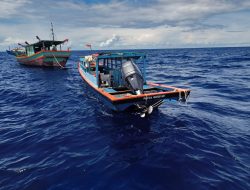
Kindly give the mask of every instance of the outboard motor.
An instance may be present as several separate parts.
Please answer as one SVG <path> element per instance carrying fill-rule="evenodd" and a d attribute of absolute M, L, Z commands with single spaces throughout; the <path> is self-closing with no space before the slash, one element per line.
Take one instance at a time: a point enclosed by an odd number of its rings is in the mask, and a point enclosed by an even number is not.
<path fill-rule="evenodd" d="M 122 76 L 125 82 L 126 87 L 127 87 L 134 92 L 133 93 L 138 95 L 139 94 L 143 94 L 143 83 L 144 81 L 141 73 L 139 69 L 135 63 L 134 64 L 132 60 L 125 62 L 122 65 L 121 72 L 122 70 Z"/>

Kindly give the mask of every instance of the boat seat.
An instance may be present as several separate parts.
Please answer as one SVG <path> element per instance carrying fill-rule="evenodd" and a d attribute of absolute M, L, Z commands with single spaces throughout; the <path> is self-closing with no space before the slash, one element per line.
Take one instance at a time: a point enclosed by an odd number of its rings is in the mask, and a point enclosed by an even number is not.
<path fill-rule="evenodd" d="M 108 74 L 100 73 L 100 79 L 101 87 L 106 87 L 110 86 L 111 82 L 110 81 L 110 74 Z"/>

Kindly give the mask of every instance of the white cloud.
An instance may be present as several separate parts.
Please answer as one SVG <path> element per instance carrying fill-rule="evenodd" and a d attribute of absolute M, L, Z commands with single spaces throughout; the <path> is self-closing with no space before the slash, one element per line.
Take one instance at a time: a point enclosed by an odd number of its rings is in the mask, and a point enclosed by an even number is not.
<path fill-rule="evenodd" d="M 115 43 L 117 43 L 122 39 L 120 37 L 114 34 L 111 38 L 106 40 L 106 41 L 100 43 L 100 47 L 112 47 L 113 46 L 117 44 Z"/>
<path fill-rule="evenodd" d="M 16 14 L 20 14 L 19 9 L 21 7 L 28 3 L 28 0 L 1 0 L 0 5 L 0 18 L 8 18 L 13 15 Z"/>
<path fill-rule="evenodd" d="M 73 49 L 79 49 L 77 50 L 86 49 L 84 44 L 88 43 L 92 44 L 92 49 L 122 49 L 145 48 L 165 48 L 188 47 L 199 47 L 227 45 L 233 46 L 233 44 L 238 45 L 243 44 L 248 42 L 250 46 L 250 38 L 249 34 L 250 30 L 246 30 L 241 32 L 228 32 L 225 30 L 211 28 L 204 30 L 188 30 L 189 28 L 184 26 L 174 27 L 169 27 L 167 28 L 164 26 L 153 28 L 98 28 L 92 27 L 88 28 L 84 27 L 75 27 L 73 31 L 71 28 L 55 27 L 58 40 L 62 40 L 68 37 L 71 43 L 67 44 L 66 47 L 70 46 Z M 36 41 L 34 34 L 36 34 L 42 39 L 48 39 L 49 34 L 49 30 L 44 30 L 47 26 L 42 29 L 42 27 L 36 27 L 32 30 L 25 30 L 28 26 L 24 25 L 18 29 L 25 32 L 20 33 L 13 27 L 2 32 L 0 27 L 0 33 L 7 36 L 11 33 L 13 33 L 15 37 L 8 37 L 4 38 L 3 43 L 0 42 L 0 48 L 3 50 L 7 48 L 9 44 L 17 42 L 23 42 L 26 40 L 31 43 Z M 117 35 L 110 36 L 112 33 Z"/>
<path fill-rule="evenodd" d="M 1 43 L 0 41 L 0 46 L 8 46 L 12 45 L 17 46 L 17 45 L 19 42 L 23 42 L 24 40 L 18 38 L 9 37 L 5 38 Z"/>
<path fill-rule="evenodd" d="M 243 10 L 250 10 L 250 3 L 246 0 L 237 1 L 231 0 L 225 2 L 224 0 L 194 0 L 190 1 L 184 0 L 173 1 L 167 0 L 157 0 L 145 6 L 137 5 L 136 2 L 126 1 L 114 1 L 88 5 L 84 3 L 74 2 L 59 2 L 59 7 L 66 8 L 75 15 L 74 19 L 81 23 L 81 22 L 86 26 L 104 26 L 130 28 L 143 28 L 167 25 L 172 26 L 202 24 L 202 21 L 210 16 Z"/>

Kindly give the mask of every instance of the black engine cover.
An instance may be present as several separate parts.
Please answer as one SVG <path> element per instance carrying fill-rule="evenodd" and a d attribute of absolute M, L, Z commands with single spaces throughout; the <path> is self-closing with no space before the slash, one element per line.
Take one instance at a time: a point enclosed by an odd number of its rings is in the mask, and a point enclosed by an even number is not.
<path fill-rule="evenodd" d="M 127 87 L 131 90 L 132 90 L 134 94 L 143 94 L 143 85 L 144 81 L 141 73 L 139 69 L 135 63 L 131 60 L 130 61 L 124 62 L 121 69 L 123 78 L 125 82 L 126 87 Z"/>

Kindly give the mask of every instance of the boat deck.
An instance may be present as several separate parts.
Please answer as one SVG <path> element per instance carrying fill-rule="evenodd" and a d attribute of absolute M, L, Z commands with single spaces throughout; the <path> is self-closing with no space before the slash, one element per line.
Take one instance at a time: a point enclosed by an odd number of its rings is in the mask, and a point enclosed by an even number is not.
<path fill-rule="evenodd" d="M 104 91 L 109 93 L 111 95 L 117 97 L 115 98 L 120 98 L 128 96 L 132 96 L 134 95 L 132 91 L 126 88 L 103 88 Z M 144 88 L 144 94 L 148 94 L 162 92 L 173 91 L 173 89 L 171 88 L 168 89 L 166 88 L 153 87 L 148 85 L 144 85 L 143 90 Z"/>

